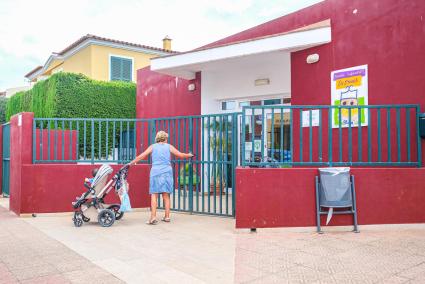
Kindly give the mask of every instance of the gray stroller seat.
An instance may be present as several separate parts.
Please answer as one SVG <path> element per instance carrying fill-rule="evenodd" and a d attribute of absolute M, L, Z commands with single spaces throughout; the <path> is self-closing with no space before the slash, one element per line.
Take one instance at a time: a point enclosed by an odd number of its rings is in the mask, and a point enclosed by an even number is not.
<path fill-rule="evenodd" d="M 101 197 L 101 196 L 104 192 L 105 186 L 108 180 L 109 175 L 113 172 L 113 170 L 109 165 L 105 164 L 103 164 L 99 169 L 93 181 L 92 186 L 94 190 L 97 197 Z"/>

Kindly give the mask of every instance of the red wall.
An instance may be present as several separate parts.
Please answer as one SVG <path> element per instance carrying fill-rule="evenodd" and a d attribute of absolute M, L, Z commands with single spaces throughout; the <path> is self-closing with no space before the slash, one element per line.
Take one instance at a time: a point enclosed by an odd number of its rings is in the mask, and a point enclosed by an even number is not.
<path fill-rule="evenodd" d="M 190 81 L 161 74 L 151 71 L 149 67 L 137 70 L 137 97 L 136 102 L 137 118 L 153 118 L 168 117 L 184 115 L 196 115 L 200 114 L 201 104 L 201 98 L 200 94 L 201 86 L 200 74 L 197 74 L 196 79 Z M 194 91 L 188 91 L 188 86 L 190 83 L 194 83 L 196 88 Z"/>
<path fill-rule="evenodd" d="M 91 177 L 91 172 L 93 168 L 99 167 L 99 165 L 83 165 L 63 164 L 35 165 L 25 164 L 22 169 L 23 176 L 26 177 L 22 180 L 21 201 L 19 211 L 12 210 L 18 214 L 33 213 L 48 213 L 73 211 L 71 203 L 87 189 L 83 185 L 85 177 Z M 150 207 L 150 198 L 148 193 L 149 181 L 149 165 L 137 165 L 130 168 L 128 181 L 130 186 L 129 194 L 132 207 L 137 208 L 146 207 Z M 120 202 L 113 190 L 107 195 L 106 202 Z M 119 165 L 111 165 L 114 170 L 113 175 L 121 166 Z"/>
<path fill-rule="evenodd" d="M 0 125 L 0 195 L 2 194 L 2 190 L 3 170 L 3 125 Z"/>
<path fill-rule="evenodd" d="M 238 168 L 236 174 L 237 193 L 236 198 L 236 228 L 291 227 L 316 226 L 315 214 L 315 176 L 319 174 L 317 168 L 268 169 Z M 373 224 L 425 223 L 425 215 L 422 210 L 425 203 L 425 168 L 408 169 L 400 168 L 383 169 L 379 168 L 352 168 L 351 172 L 355 177 L 356 193 L 357 197 L 358 221 L 360 225 Z M 338 216 L 334 215 L 329 225 L 353 225 L 352 217 L 342 215 Z M 323 225 L 326 217 L 322 215 L 322 223 Z"/>
<path fill-rule="evenodd" d="M 32 164 L 32 139 L 33 113 L 23 113 L 17 114 L 11 117 L 10 122 L 10 210 L 18 214 L 21 212 L 21 208 L 22 202 L 21 203 L 23 181 L 24 181 L 26 177 L 23 173 L 22 169 L 24 164 Z"/>
<path fill-rule="evenodd" d="M 10 210 L 18 214 L 33 213 L 60 212 L 73 211 L 71 203 L 86 190 L 83 185 L 85 177 L 90 177 L 91 171 L 94 167 L 100 167 L 98 165 L 54 164 L 32 164 L 32 158 L 33 150 L 32 141 L 33 113 L 22 113 L 22 119 L 19 126 L 19 114 L 12 117 L 10 121 L 11 138 L 10 145 L 11 149 L 10 200 Z M 131 168 L 129 176 L 130 192 L 130 196 L 133 207 L 148 207 L 150 203 L 148 191 L 149 177 L 149 165 L 138 165 Z M 112 191 L 108 196 L 107 201 L 119 201 Z M 118 165 L 112 165 L 115 172 L 120 166 Z"/>

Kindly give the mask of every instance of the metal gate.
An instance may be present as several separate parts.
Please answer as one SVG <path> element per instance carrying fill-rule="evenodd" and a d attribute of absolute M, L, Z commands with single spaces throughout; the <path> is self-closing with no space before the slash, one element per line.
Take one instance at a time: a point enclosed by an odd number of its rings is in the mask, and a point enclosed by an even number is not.
<path fill-rule="evenodd" d="M 239 133 L 238 129 L 240 113 L 188 116 L 154 119 L 151 125 L 152 134 L 151 143 L 157 131 L 164 130 L 169 134 L 169 142 L 182 152 L 192 152 L 196 156 L 191 160 L 172 160 L 174 175 L 174 191 L 171 197 L 171 210 L 222 216 L 235 216 L 235 194 L 236 190 L 235 177 L 235 170 L 239 158 L 238 145 Z M 159 207 L 163 206 L 163 199 L 159 198 Z"/>
<path fill-rule="evenodd" d="M 3 134 L 2 141 L 2 151 L 3 155 L 2 166 L 2 188 L 3 196 L 9 196 L 10 173 L 10 125 L 11 124 L 7 123 L 2 125 L 2 131 L 3 129 L 2 136 Z"/>

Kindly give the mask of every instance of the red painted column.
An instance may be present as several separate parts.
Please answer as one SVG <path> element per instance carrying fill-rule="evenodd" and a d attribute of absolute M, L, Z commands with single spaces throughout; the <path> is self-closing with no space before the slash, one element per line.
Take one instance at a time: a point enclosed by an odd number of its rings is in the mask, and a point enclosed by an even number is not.
<path fill-rule="evenodd" d="M 23 113 L 17 114 L 11 117 L 10 124 L 10 210 L 19 215 L 21 213 L 22 199 L 22 181 L 24 178 L 22 169 L 24 164 L 32 164 L 32 158 L 33 149 L 32 144 L 32 132 L 34 113 Z"/>
<path fill-rule="evenodd" d="M 3 177 L 2 173 L 3 163 L 3 125 L 0 125 L 0 194 L 2 194 L 2 181 Z"/>

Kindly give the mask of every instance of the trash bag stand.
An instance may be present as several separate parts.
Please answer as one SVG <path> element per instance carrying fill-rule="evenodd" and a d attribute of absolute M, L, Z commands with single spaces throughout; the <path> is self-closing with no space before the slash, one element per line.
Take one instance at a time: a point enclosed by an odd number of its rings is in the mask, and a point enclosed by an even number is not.
<path fill-rule="evenodd" d="M 355 233 L 359 233 L 357 218 L 356 198 L 355 187 L 355 180 L 353 175 L 351 175 L 350 178 L 350 187 L 352 198 L 352 206 L 347 207 L 346 206 L 347 210 L 341 211 L 333 211 L 333 214 L 338 215 L 348 214 L 352 214 L 353 215 L 354 227 L 353 232 Z M 320 216 L 323 215 L 327 215 L 329 211 L 325 210 L 322 210 L 322 206 L 320 204 L 320 189 L 319 191 L 320 183 L 319 176 L 316 176 L 315 179 L 316 201 L 316 213 L 317 231 L 320 235 L 324 233 L 321 228 Z"/>

